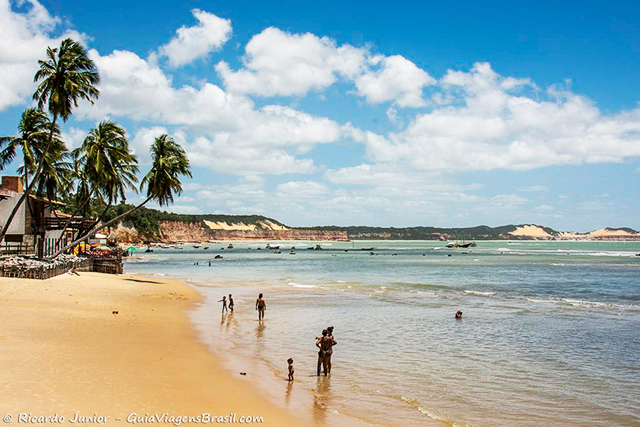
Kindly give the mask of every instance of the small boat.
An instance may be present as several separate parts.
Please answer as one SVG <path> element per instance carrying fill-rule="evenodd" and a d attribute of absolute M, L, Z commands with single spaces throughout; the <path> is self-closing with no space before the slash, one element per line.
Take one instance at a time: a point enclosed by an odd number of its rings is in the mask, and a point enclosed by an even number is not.
<path fill-rule="evenodd" d="M 145 250 L 145 253 L 153 252 L 153 248 L 152 250 L 150 246 Z"/>
<path fill-rule="evenodd" d="M 448 248 L 464 248 L 475 247 L 478 245 L 474 242 L 464 243 L 459 243 L 455 242 L 457 243 L 450 243 L 445 246 Z"/>
<path fill-rule="evenodd" d="M 229 243 L 228 247 L 226 248 L 230 249 L 233 249 L 234 247 L 232 243 Z"/>
<path fill-rule="evenodd" d="M 206 246 L 202 249 L 207 250 L 210 248 L 207 246 Z"/>
<path fill-rule="evenodd" d="M 276 250 L 280 249 L 280 246 L 271 246 L 268 244 L 266 248 L 269 249 Z"/>
<path fill-rule="evenodd" d="M 293 251 L 290 251 L 290 255 L 295 255 L 296 254 L 295 251 L 291 250 Z"/>
<path fill-rule="evenodd" d="M 217 255 L 213 258 L 216 259 L 222 259 L 224 258 L 220 255 Z"/>
<path fill-rule="evenodd" d="M 200 248 L 200 245 L 193 245 L 192 247 L 198 249 L 196 248 Z"/>
<path fill-rule="evenodd" d="M 376 248 L 372 247 L 369 247 L 365 248 L 361 248 L 362 251 L 372 251 Z"/>

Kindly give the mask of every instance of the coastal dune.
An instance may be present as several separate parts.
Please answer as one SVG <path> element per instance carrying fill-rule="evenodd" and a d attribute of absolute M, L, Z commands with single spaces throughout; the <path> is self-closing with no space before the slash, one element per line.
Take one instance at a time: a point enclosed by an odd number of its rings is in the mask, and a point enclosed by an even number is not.
<path fill-rule="evenodd" d="M 0 350 L 0 413 L 12 415 L 16 424 L 20 412 L 36 417 L 58 415 L 70 420 L 80 415 L 92 424 L 100 423 L 100 416 L 109 424 L 127 424 L 127 419 L 161 416 L 197 416 L 201 414 L 232 417 L 253 416 L 265 418 L 261 425 L 293 426 L 302 424 L 285 411 L 273 405 L 242 377 L 224 370 L 215 356 L 198 339 L 197 333 L 191 326 L 186 312 L 202 297 L 195 290 L 179 282 L 126 275 L 117 277 L 95 273 L 84 273 L 80 276 L 65 275 L 45 281 L 1 278 Z"/>

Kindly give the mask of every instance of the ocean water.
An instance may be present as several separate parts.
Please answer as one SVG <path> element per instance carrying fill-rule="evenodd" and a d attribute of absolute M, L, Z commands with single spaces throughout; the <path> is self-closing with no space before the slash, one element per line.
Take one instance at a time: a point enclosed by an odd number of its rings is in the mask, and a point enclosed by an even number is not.
<path fill-rule="evenodd" d="M 266 242 L 234 242 L 235 249 L 226 249 L 227 243 L 208 244 L 208 250 L 187 245 L 181 250 L 156 248 L 153 253 L 138 253 L 124 264 L 126 273 L 157 274 L 185 279 L 203 293 L 207 300 L 192 314 L 204 341 L 225 358 L 230 369 L 247 371 L 247 378 L 268 383 L 269 395 L 277 402 L 303 412 L 308 404 L 316 424 L 332 425 L 331 414 L 337 413 L 375 425 L 424 426 L 640 426 L 640 255 L 640 242 L 479 242 L 476 248 L 447 250 L 441 242 L 421 241 L 321 242 L 323 250 L 307 250 L 317 242 L 270 242 L 281 247 L 281 255 L 265 249 Z M 337 341 L 330 378 L 316 378 L 315 337 L 331 324 Z M 254 305 L 258 292 L 264 292 L 268 305 L 265 322 L 258 322 Z M 219 298 L 233 292 L 236 305 L 235 314 L 222 316 Z M 295 359 L 296 380 L 292 385 L 285 382 L 288 357 Z M 463 320 L 454 320 L 456 310 L 463 310 Z M 362 247 L 374 247 L 372 256 Z"/>

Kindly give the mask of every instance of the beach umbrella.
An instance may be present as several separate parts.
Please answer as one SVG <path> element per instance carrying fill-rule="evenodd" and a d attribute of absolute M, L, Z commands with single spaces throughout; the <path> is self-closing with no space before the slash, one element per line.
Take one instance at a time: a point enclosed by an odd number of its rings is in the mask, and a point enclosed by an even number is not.
<path fill-rule="evenodd" d="M 128 251 L 135 251 L 138 249 L 134 246 L 131 246 L 125 249 Z"/>

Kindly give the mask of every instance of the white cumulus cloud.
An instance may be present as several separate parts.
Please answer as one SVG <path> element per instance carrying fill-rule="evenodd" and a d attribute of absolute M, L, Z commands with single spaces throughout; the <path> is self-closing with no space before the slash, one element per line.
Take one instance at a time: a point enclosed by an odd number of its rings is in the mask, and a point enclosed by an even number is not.
<path fill-rule="evenodd" d="M 62 39 L 70 37 L 80 42 L 85 38 L 77 32 L 69 30 L 58 36 L 54 36 L 56 27 L 60 24 L 60 20 L 52 15 L 36 0 L 20 0 L 13 2 L 6 0 L 0 0 L 0 111 L 8 107 L 22 104 L 28 101 L 35 88 L 33 77 L 38 68 L 38 60 L 45 58 L 47 47 L 57 47 Z M 21 11 L 16 11 L 11 5 L 19 7 Z"/>
<path fill-rule="evenodd" d="M 159 48 L 159 55 L 167 58 L 170 66 L 176 68 L 186 65 L 200 58 L 206 57 L 211 52 L 220 49 L 231 37 L 232 29 L 231 20 L 221 18 L 213 14 L 197 9 L 193 9 L 192 12 L 194 17 L 198 20 L 198 24 L 190 27 L 182 26 L 176 31 L 176 35 L 166 44 Z"/>
<path fill-rule="evenodd" d="M 621 162 L 628 158 L 640 156 L 640 108 L 606 116 L 588 99 L 572 92 L 551 87 L 541 99 L 523 94 L 523 87 L 534 86 L 527 80 L 499 76 L 487 63 L 478 63 L 469 72 L 449 71 L 440 82 L 440 87 L 456 102 L 436 106 L 426 113 L 418 114 L 403 131 L 382 135 L 353 128 L 348 129 L 354 140 L 365 145 L 368 157 L 376 162 L 395 163 L 400 167 L 426 171 L 430 170 L 459 171 L 506 169 L 511 170 L 529 170 L 554 165 L 571 165 L 587 163 Z"/>
<path fill-rule="evenodd" d="M 317 169 L 311 160 L 297 157 L 307 152 L 317 144 L 334 142 L 342 138 L 341 126 L 329 119 L 312 115 L 289 107 L 277 105 L 267 105 L 258 109 L 252 100 L 243 95 L 232 94 L 213 84 L 206 82 L 197 87 L 188 85 L 175 87 L 170 76 L 152 62 L 144 59 L 132 52 L 117 50 L 104 56 L 92 49 L 90 55 L 97 65 L 102 78 L 100 102 L 93 105 L 83 105 L 78 112 L 79 117 L 97 120 L 107 117 L 124 117 L 143 122 L 159 123 L 151 127 L 154 136 L 159 127 L 168 132 L 169 125 L 183 129 L 186 135 L 184 139 L 186 148 L 196 165 L 212 168 L 221 172 L 236 174 L 249 173 L 308 173 Z M 134 148 L 140 156 L 150 144 L 149 126 L 145 126 L 134 137 Z"/>
<path fill-rule="evenodd" d="M 299 34 L 290 34 L 271 26 L 251 38 L 245 49 L 244 68 L 234 72 L 225 61 L 216 64 L 216 69 L 223 81 L 226 89 L 234 93 L 248 93 L 263 96 L 281 96 L 304 95 L 310 91 L 320 91 L 334 84 L 339 76 L 346 78 L 353 78 L 360 72 L 365 60 L 365 50 L 347 44 L 339 46 L 330 38 L 317 36 L 311 33 Z"/>
<path fill-rule="evenodd" d="M 329 187 L 321 183 L 313 181 L 290 181 L 277 186 L 276 193 L 279 197 L 310 198 L 328 194 L 330 191 Z"/>
<path fill-rule="evenodd" d="M 426 105 L 422 95 L 424 86 L 436 84 L 436 80 L 423 70 L 418 67 L 412 62 L 399 55 L 387 56 L 377 55 L 369 60 L 370 69 L 355 79 L 358 94 L 363 97 L 369 102 L 375 104 L 386 102 L 393 102 L 400 107 L 420 107 Z"/>

